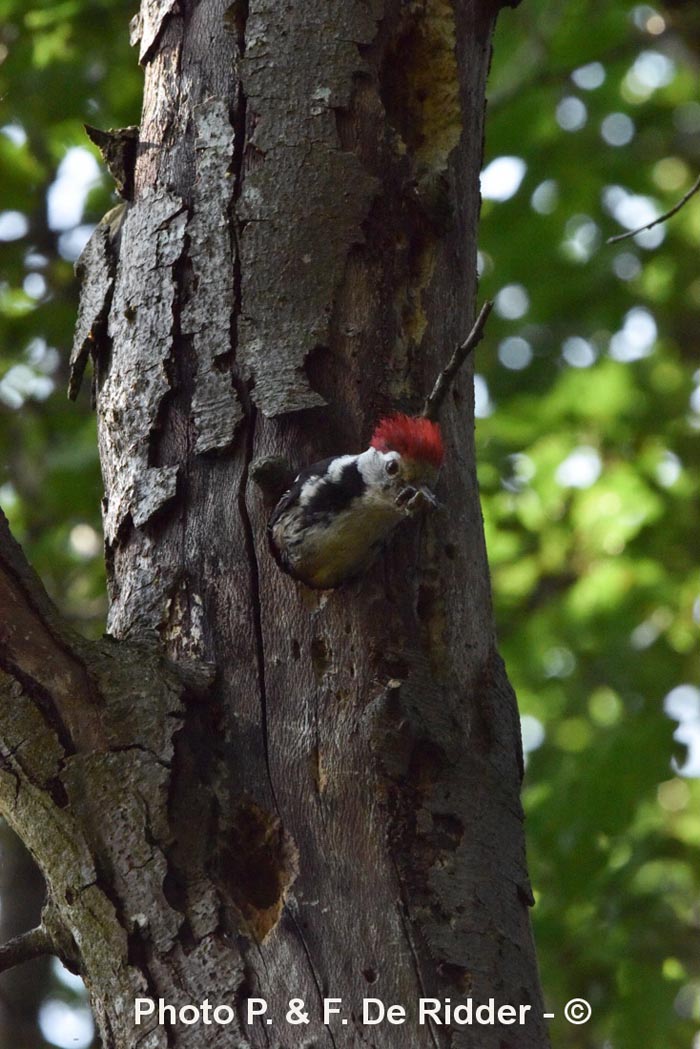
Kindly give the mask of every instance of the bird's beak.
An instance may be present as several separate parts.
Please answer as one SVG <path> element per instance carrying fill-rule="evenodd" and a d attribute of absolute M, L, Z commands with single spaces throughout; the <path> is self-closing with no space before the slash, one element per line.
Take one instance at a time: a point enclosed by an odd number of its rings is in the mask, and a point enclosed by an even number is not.
<path fill-rule="evenodd" d="M 434 509 L 438 508 L 439 504 L 434 494 L 430 488 L 426 486 L 420 486 L 419 490 L 429 508 Z"/>

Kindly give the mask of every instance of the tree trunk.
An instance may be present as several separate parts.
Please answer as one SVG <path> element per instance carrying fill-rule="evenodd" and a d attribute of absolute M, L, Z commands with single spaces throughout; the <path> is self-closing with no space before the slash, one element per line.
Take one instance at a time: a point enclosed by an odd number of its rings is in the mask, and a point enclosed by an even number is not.
<path fill-rule="evenodd" d="M 119 220 L 99 226 L 81 261 L 84 285 L 76 342 L 74 387 L 89 348 L 94 355 L 111 605 L 108 640 L 94 646 L 72 636 L 50 608 L 8 537 L 3 541 L 4 590 L 15 616 L 2 641 L 7 696 L 0 725 L 6 756 L 0 780 L 2 804 L 45 871 L 51 896 L 45 922 L 54 947 L 84 973 L 106 1049 L 206 1046 L 439 1046 L 528 1049 L 547 1045 L 532 941 L 519 790 L 522 771 L 517 711 L 495 644 L 474 461 L 471 375 L 459 379 L 441 420 L 449 451 L 439 493 L 445 511 L 400 532 L 367 576 L 334 592 L 313 593 L 280 573 L 265 546 L 269 499 L 253 481 L 266 457 L 284 455 L 297 467 L 328 455 L 364 449 L 377 416 L 393 407 L 415 412 L 473 314 L 485 85 L 495 9 L 484 0 L 425 0 L 415 3 L 344 0 L 279 6 L 264 0 L 144 0 L 135 32 L 147 77 L 132 200 Z M 419 998 L 530 1006 L 524 1026 L 419 1024 Z M 133 1020 L 135 998 L 233 1007 L 231 1025 Z M 405 1007 L 406 1025 L 363 1025 L 363 998 Z M 322 999 L 342 998 L 341 1013 L 324 1027 Z M 285 1020 L 293 998 L 303 999 L 308 1024 Z M 253 997 L 267 1000 L 268 1015 L 246 1022 Z"/>

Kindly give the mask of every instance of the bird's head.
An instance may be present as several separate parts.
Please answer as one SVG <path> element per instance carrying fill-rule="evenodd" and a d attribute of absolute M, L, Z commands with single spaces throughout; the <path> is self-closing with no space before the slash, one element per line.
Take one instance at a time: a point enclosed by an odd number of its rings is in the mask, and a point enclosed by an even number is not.
<path fill-rule="evenodd" d="M 436 504 L 432 491 L 444 458 L 444 448 L 439 425 L 423 417 L 411 417 L 404 414 L 394 414 L 380 420 L 373 434 L 369 449 L 361 457 L 361 469 L 366 481 L 384 501 L 391 502 L 399 511 L 410 513 L 427 504 Z M 421 496 L 415 501 L 416 492 Z"/>

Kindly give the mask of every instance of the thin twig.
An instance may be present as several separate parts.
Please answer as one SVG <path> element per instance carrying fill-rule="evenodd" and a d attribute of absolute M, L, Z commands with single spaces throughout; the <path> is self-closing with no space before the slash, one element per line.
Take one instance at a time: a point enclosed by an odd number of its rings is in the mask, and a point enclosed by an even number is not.
<path fill-rule="evenodd" d="M 431 392 L 425 401 L 422 415 L 433 421 L 437 421 L 440 409 L 457 373 L 468 356 L 481 340 L 486 322 L 493 307 L 493 301 L 486 301 L 483 305 L 475 322 L 468 336 L 455 350 L 447 365 L 440 373 Z"/>
<path fill-rule="evenodd" d="M 681 199 L 669 210 L 649 223 L 638 228 L 614 236 L 607 239 L 606 244 L 612 244 L 633 237 L 640 233 L 651 229 L 657 225 L 666 221 L 678 212 L 700 189 L 700 175 L 691 187 Z"/>
<path fill-rule="evenodd" d="M 52 939 L 44 926 L 41 925 L 31 930 L 13 938 L 0 947 L 0 973 L 5 971 L 35 958 L 55 953 Z"/>

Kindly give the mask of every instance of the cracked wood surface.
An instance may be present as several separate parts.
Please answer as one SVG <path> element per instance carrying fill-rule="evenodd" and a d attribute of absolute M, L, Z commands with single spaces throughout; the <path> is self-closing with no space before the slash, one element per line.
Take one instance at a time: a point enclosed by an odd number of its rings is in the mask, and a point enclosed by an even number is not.
<path fill-rule="evenodd" d="M 221 99 L 209 99 L 194 108 L 196 168 L 196 179 L 193 191 L 193 213 L 187 225 L 188 259 L 192 269 L 192 290 L 181 316 L 182 335 L 190 335 L 197 368 L 192 405 L 193 422 L 196 433 L 195 453 L 224 448 L 231 444 L 243 414 L 226 361 L 231 355 L 231 307 L 234 297 L 234 252 L 229 214 L 233 193 L 234 132 L 229 122 L 226 103 Z"/>
<path fill-rule="evenodd" d="M 128 209 L 122 228 L 120 256 L 116 272 L 108 327 L 111 358 L 99 384 L 101 466 L 105 491 L 103 522 L 106 543 L 111 545 L 128 518 L 139 528 L 176 493 L 177 465 L 156 466 L 151 463 L 151 444 L 165 398 L 171 390 L 167 372 L 172 347 L 174 306 L 176 291 L 173 270 L 183 251 L 186 220 L 182 200 L 166 191 L 147 192 Z"/>
<path fill-rule="evenodd" d="M 111 638 L 92 646 L 69 640 L 34 588 L 28 606 L 15 568 L 6 577 L 39 647 L 66 641 L 48 681 L 42 660 L 2 660 L 0 802 L 47 873 L 58 911 L 77 946 L 106 1049 L 333 1046 L 349 1049 L 379 1037 L 356 1022 L 364 995 L 411 1007 L 424 995 L 535 1005 L 535 1020 L 513 1040 L 512 1028 L 381 1027 L 382 1048 L 543 1049 L 547 1043 L 531 936 L 519 790 L 521 770 L 518 712 L 495 646 L 475 469 L 469 370 L 458 378 L 442 420 L 449 453 L 440 494 L 449 512 L 400 532 L 366 577 L 334 593 L 311 593 L 278 571 L 264 541 L 268 509 L 248 473 L 254 460 L 283 455 L 297 465 L 365 447 L 377 415 L 393 407 L 416 411 L 473 314 L 484 97 L 494 7 L 474 0 L 369 3 L 273 5 L 266 0 L 144 1 L 138 26 L 146 80 L 133 198 L 120 227 L 116 268 L 86 264 L 77 355 L 94 340 L 100 449 L 103 466 Z M 128 998 L 161 997 L 177 1006 L 207 999 L 236 1007 L 236 1024 L 134 1028 Z M 96 716 L 97 731 L 50 716 L 66 691 Z M 319 1000 L 342 997 L 353 1016 L 346 1027 L 323 1027 Z M 250 995 L 267 997 L 277 1027 L 242 1022 Z M 283 1007 L 292 996 L 306 1000 L 312 1021 L 300 1029 L 283 1025 Z M 60 674 L 78 674 L 75 689 Z"/>
<path fill-rule="evenodd" d="M 349 249 L 365 240 L 363 226 L 379 186 L 354 153 L 339 148 L 335 114 L 350 107 L 355 78 L 368 74 L 360 51 L 374 39 L 382 5 L 352 0 L 331 0 L 321 7 L 300 5 L 294 17 L 280 17 L 276 0 L 251 4 L 246 24 L 242 84 L 246 100 L 246 133 L 242 187 L 238 204 L 242 280 L 238 351 L 242 365 L 254 378 L 253 400 L 267 417 L 325 404 L 324 398 L 311 388 L 303 366 L 306 358 L 316 347 L 328 345 L 333 299 L 344 270 Z"/>

